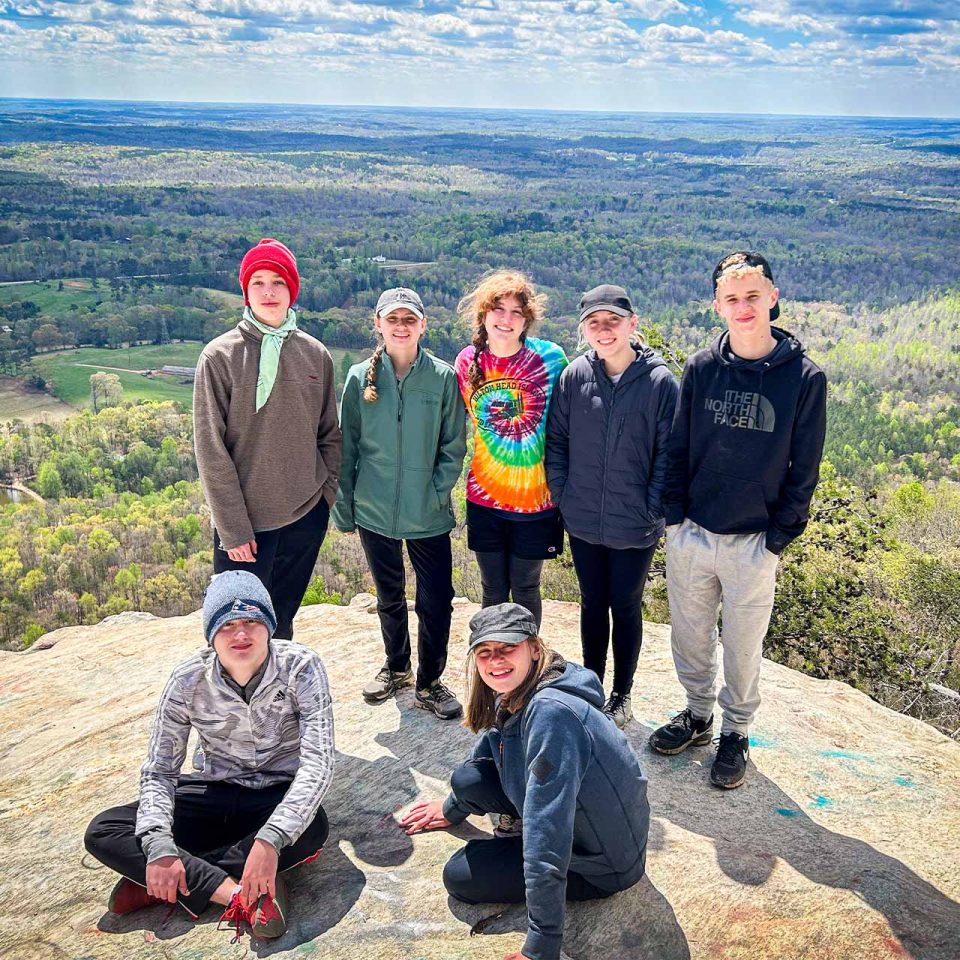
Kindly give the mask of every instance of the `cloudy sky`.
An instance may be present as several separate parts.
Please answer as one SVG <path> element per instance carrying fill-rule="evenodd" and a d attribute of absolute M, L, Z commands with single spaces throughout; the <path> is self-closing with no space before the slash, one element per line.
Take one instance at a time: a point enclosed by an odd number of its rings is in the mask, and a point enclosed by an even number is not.
<path fill-rule="evenodd" d="M 0 96 L 556 108 L 563 109 L 943 116 L 960 116 L 960 0 L 549 0 L 97 0 L 0 0 Z"/>

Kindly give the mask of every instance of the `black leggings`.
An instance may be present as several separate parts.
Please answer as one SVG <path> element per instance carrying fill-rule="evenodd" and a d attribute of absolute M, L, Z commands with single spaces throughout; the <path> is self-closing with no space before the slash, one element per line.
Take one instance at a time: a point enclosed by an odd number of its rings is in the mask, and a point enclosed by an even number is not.
<path fill-rule="evenodd" d="M 482 606 L 487 607 L 511 600 L 527 608 L 533 614 L 539 628 L 542 620 L 542 604 L 540 590 L 540 582 L 543 560 L 522 558 L 500 551 L 493 552 L 475 551 L 481 576 L 482 594 Z"/>
<path fill-rule="evenodd" d="M 570 535 L 571 552 L 580 587 L 581 599 L 580 621 L 583 665 L 596 673 L 602 682 L 604 678 L 610 633 L 610 613 L 613 620 L 612 640 L 614 667 L 613 691 L 627 696 L 631 691 L 642 642 L 642 599 L 648 573 L 656 547 L 616 549 L 590 543 Z"/>
<path fill-rule="evenodd" d="M 443 882 L 449 894 L 459 900 L 469 903 L 521 903 L 527 901 L 523 865 L 523 843 L 520 837 L 496 838 L 471 840 L 447 862 L 443 872 Z M 519 814 L 504 793 L 495 764 L 489 757 L 466 762 L 453 772 L 451 786 L 459 804 L 474 814 L 505 813 L 515 817 Z M 577 901 L 610 897 L 611 892 L 600 890 L 579 873 L 567 871 L 566 900 Z"/>
<path fill-rule="evenodd" d="M 256 789 L 228 783 L 181 777 L 178 783 L 174 807 L 173 836 L 185 869 L 188 896 L 178 895 L 178 901 L 194 916 L 206 909 L 212 895 L 228 876 L 239 881 L 257 833 L 266 822 L 289 788 L 289 782 Z M 87 851 L 103 864 L 145 888 L 147 862 L 135 832 L 138 803 L 132 803 L 106 810 L 93 819 L 87 829 L 84 840 Z M 328 834 L 327 816 L 321 806 L 313 820 L 296 842 L 280 851 L 278 870 L 283 871 L 318 856 Z"/>

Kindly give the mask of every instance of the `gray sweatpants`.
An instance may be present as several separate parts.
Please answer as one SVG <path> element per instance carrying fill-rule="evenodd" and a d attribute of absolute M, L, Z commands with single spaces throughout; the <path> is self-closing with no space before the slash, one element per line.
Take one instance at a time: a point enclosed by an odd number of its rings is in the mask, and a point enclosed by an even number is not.
<path fill-rule="evenodd" d="M 768 628 L 774 600 L 778 557 L 765 549 L 765 534 L 714 534 L 686 518 L 682 524 L 668 527 L 666 545 L 668 595 L 672 625 L 672 649 L 678 676 L 687 693 L 687 706 L 695 715 L 704 718 L 711 716 L 717 701 L 722 709 L 721 733 L 735 732 L 747 737 L 749 725 L 759 705 L 759 682 L 763 640 Z M 724 686 L 716 696 L 718 637 L 723 647 Z M 721 605 L 723 626 L 721 638 L 716 627 Z"/>

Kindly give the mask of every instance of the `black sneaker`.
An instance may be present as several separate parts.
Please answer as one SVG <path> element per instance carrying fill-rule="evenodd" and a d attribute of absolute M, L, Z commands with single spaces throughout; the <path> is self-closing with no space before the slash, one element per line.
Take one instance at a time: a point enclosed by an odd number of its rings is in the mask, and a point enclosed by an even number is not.
<path fill-rule="evenodd" d="M 631 699 L 630 694 L 620 694 L 616 692 L 612 692 L 608 700 L 602 709 L 603 713 L 611 717 L 619 729 L 623 729 L 625 725 L 633 718 Z"/>
<path fill-rule="evenodd" d="M 749 739 L 736 733 L 729 733 L 720 735 L 716 756 L 711 769 L 710 778 L 711 783 L 718 787 L 725 789 L 732 789 L 740 786 L 744 782 L 749 752 Z"/>
<path fill-rule="evenodd" d="M 373 680 L 364 687 L 362 692 L 365 700 L 369 703 L 381 703 L 402 688 L 412 685 L 413 681 L 413 675 L 411 670 L 401 671 L 392 671 L 385 665 L 378 673 Z"/>
<path fill-rule="evenodd" d="M 463 711 L 461 705 L 451 690 L 438 680 L 425 689 L 417 689 L 415 695 L 416 705 L 435 714 L 439 719 L 454 719 L 461 716 Z"/>
<path fill-rule="evenodd" d="M 713 715 L 705 720 L 696 716 L 687 708 L 672 718 L 670 722 L 654 731 L 649 738 L 650 747 L 661 754 L 674 755 L 686 750 L 689 746 L 704 745 L 712 741 Z"/>

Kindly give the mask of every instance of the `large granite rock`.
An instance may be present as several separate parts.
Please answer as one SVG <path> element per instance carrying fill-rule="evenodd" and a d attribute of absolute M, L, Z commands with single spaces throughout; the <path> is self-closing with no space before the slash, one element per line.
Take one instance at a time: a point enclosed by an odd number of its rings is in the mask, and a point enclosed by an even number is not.
<path fill-rule="evenodd" d="M 124 616 L 91 628 L 71 628 L 46 637 L 47 650 L 0 656 L 0 954 L 7 958 L 165 958 L 181 960 L 248 956 L 499 960 L 522 943 L 523 908 L 450 904 L 439 879 L 443 863 L 465 839 L 490 830 L 486 821 L 472 820 L 457 830 L 407 838 L 393 816 L 419 795 L 444 796 L 449 770 L 467 754 L 472 736 L 413 707 L 411 693 L 377 707 L 365 705 L 358 690 L 383 662 L 377 621 L 362 610 L 318 605 L 297 618 L 297 639 L 319 649 L 329 671 L 336 705 L 338 757 L 334 785 L 326 799 L 332 837 L 318 861 L 290 873 L 292 925 L 283 939 L 232 944 L 211 910 L 196 925 L 181 912 L 158 906 L 121 919 L 104 912 L 114 877 L 84 854 L 81 839 L 88 820 L 102 808 L 132 799 L 157 697 L 171 668 L 201 641 L 199 614 L 173 620 Z M 669 654 L 668 628 L 648 624 L 634 695 L 635 721 L 626 730 L 649 776 L 653 812 L 647 880 L 607 901 L 569 906 L 564 950 L 576 960 L 810 958 L 821 960 L 956 960 L 960 955 L 960 746 L 919 722 L 894 714 L 840 683 L 813 681 L 768 661 L 763 664 L 763 705 L 753 738 L 752 767 L 745 787 L 726 794 L 708 786 L 709 750 L 696 748 L 674 759 L 653 755 L 645 745 L 650 731 L 683 703 Z M 552 646 L 577 659 L 577 606 L 547 602 L 544 633 Z M 447 679 L 462 688 L 465 625 L 476 607 L 457 603 Z"/>

